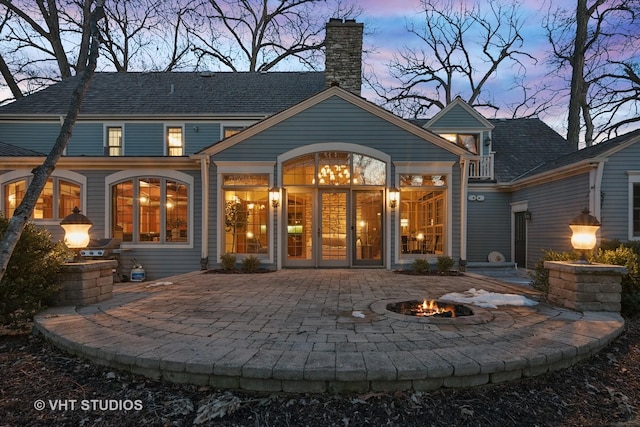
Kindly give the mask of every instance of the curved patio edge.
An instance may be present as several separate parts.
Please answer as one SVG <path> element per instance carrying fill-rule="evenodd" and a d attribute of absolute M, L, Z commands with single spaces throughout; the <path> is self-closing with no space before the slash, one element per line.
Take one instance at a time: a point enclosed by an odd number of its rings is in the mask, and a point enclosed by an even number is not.
<path fill-rule="evenodd" d="M 532 290 L 477 276 L 458 278 L 424 278 L 403 276 L 401 286 L 393 272 L 377 270 L 289 270 L 260 276 L 259 286 L 252 275 L 223 276 L 195 273 L 173 277 L 157 284 L 139 283 L 117 286 L 111 300 L 80 308 L 60 307 L 50 309 L 35 317 L 34 330 L 63 350 L 102 365 L 166 381 L 210 386 L 216 388 L 274 392 L 337 393 L 406 390 L 425 391 L 500 383 L 538 375 L 568 367 L 602 349 L 622 332 L 625 322 L 619 314 L 604 312 L 577 312 L 541 303 L 533 307 L 501 307 L 497 309 L 476 309 L 476 318 L 436 319 L 412 318 L 385 311 L 386 302 L 414 299 L 419 296 L 439 297 L 448 292 L 473 288 L 505 293 L 516 292 L 538 300 L 541 296 Z"/>

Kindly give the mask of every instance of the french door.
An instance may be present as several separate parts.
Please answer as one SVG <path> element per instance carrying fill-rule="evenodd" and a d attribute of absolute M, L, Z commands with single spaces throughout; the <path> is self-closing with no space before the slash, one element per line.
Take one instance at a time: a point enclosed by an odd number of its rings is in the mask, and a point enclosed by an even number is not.
<path fill-rule="evenodd" d="M 286 216 L 286 242 L 285 265 L 292 267 L 346 267 L 364 265 L 382 265 L 383 259 L 383 206 L 384 196 L 382 190 L 356 190 L 346 189 L 292 189 L 287 191 Z"/>

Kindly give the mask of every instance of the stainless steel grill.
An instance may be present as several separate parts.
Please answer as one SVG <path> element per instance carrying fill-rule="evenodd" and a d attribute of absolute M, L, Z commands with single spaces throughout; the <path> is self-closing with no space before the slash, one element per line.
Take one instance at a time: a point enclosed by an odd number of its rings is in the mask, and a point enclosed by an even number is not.
<path fill-rule="evenodd" d="M 120 251 L 117 251 L 120 247 L 121 240 L 113 238 L 105 238 L 103 239 L 91 240 L 87 248 L 80 251 L 80 255 L 87 259 L 117 259 Z"/>

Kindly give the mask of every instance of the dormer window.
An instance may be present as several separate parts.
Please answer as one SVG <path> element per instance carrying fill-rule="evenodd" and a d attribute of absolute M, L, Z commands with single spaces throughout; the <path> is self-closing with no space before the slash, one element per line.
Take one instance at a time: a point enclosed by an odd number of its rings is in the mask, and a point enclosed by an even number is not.
<path fill-rule="evenodd" d="M 440 136 L 468 150 L 475 155 L 479 154 L 479 134 L 447 133 L 449 134 L 440 134 Z"/>

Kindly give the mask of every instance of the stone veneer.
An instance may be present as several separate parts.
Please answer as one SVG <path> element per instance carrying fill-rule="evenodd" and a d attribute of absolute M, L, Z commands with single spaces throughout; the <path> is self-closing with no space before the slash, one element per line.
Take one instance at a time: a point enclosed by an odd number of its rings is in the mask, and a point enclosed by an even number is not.
<path fill-rule="evenodd" d="M 581 264 L 568 262 L 544 261 L 544 267 L 549 270 L 549 284 L 548 301 L 576 311 L 597 311 L 620 312 L 621 306 L 621 277 L 627 273 L 626 267 L 603 264 Z"/>
<path fill-rule="evenodd" d="M 62 287 L 58 293 L 52 299 L 51 304 L 55 306 L 83 306 L 103 301 L 112 298 L 113 282 L 113 269 L 117 267 L 117 260 L 100 260 L 96 261 L 90 261 L 67 263 L 62 266 Z"/>
<path fill-rule="evenodd" d="M 358 95 L 361 95 L 362 75 L 362 57 L 363 35 L 364 24 L 360 23 L 356 23 L 355 20 L 332 18 L 326 25 L 325 46 L 325 72 L 326 88 L 337 84 L 342 88 Z"/>

